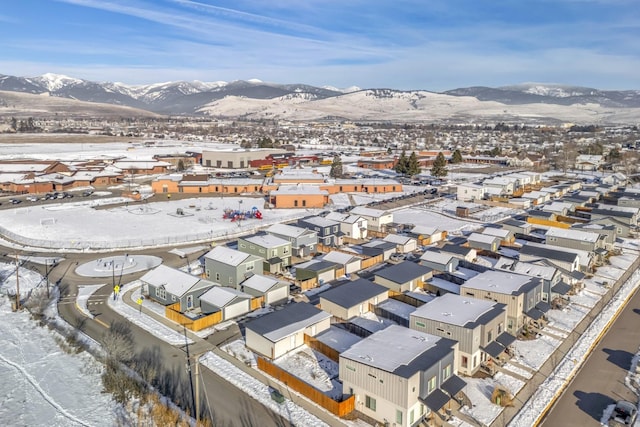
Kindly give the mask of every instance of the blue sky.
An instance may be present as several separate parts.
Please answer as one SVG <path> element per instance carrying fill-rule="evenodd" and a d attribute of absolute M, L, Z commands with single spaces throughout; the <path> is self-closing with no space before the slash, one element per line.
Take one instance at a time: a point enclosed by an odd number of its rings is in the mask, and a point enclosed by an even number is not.
<path fill-rule="evenodd" d="M 225 1 L 203 0 L 22 0 L 3 2 L 0 12 L 0 74 L 31 76 L 52 72 L 90 80 L 139 84 L 178 80 L 226 81 L 255 78 L 271 82 L 322 85 L 422 89 L 438 91 L 469 86 L 499 86 L 527 82 L 561 83 L 608 89 L 640 89 L 640 17 L 637 0 L 245 0 Z"/>

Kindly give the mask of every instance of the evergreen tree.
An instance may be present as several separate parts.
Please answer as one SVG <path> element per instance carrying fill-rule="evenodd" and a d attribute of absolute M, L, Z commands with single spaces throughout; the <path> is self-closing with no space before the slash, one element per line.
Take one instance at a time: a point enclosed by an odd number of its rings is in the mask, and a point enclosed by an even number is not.
<path fill-rule="evenodd" d="M 431 171 L 431 175 L 435 177 L 439 178 L 447 176 L 448 171 L 446 168 L 447 162 L 442 153 L 443 152 L 439 152 L 433 164 Z"/>
<path fill-rule="evenodd" d="M 461 153 L 459 149 L 456 149 L 453 154 L 452 156 L 451 163 L 455 164 L 464 162 L 463 161 L 463 159 Z"/>
<path fill-rule="evenodd" d="M 332 163 L 330 171 L 330 177 L 335 178 L 339 178 L 343 176 L 343 167 L 340 156 L 335 156 Z"/>
<path fill-rule="evenodd" d="M 404 175 L 408 173 L 409 160 L 406 155 L 406 151 L 403 149 L 394 169 L 396 173 L 401 174 L 399 175 Z"/>
<path fill-rule="evenodd" d="M 421 172 L 421 170 L 416 153 L 413 151 L 409 157 L 408 162 L 407 171 L 407 175 L 411 176 L 415 176 Z"/>

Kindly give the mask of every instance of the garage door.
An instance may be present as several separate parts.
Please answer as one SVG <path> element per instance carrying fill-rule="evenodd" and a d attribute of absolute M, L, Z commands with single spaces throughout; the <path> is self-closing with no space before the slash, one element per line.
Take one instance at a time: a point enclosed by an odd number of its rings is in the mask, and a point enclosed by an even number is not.
<path fill-rule="evenodd" d="M 245 314 L 249 311 L 249 304 L 248 300 L 244 299 L 240 301 L 225 308 L 225 320 L 229 319 Z"/>
<path fill-rule="evenodd" d="M 329 271 L 322 273 L 319 276 L 319 281 L 323 282 L 324 283 L 331 281 L 335 279 L 335 271 L 333 270 L 329 270 Z"/>
<path fill-rule="evenodd" d="M 279 301 L 285 300 L 288 296 L 288 290 L 287 286 L 283 286 L 268 293 L 266 299 L 268 304 L 272 304 Z"/>

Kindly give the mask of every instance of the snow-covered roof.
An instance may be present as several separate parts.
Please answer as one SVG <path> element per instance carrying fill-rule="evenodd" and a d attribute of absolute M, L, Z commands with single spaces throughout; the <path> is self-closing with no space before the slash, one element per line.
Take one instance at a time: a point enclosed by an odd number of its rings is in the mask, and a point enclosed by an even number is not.
<path fill-rule="evenodd" d="M 437 277 L 433 277 L 427 281 L 429 284 L 446 291 L 451 293 L 458 294 L 460 293 L 460 285 Z"/>
<path fill-rule="evenodd" d="M 478 233 L 471 233 L 467 238 L 469 242 L 473 241 L 475 242 L 491 244 L 499 240 L 499 237 L 498 237 L 494 235 L 490 235 Z"/>
<path fill-rule="evenodd" d="M 332 325 L 330 328 L 315 336 L 315 339 L 325 344 L 331 348 L 341 353 L 345 351 L 355 344 L 363 339 L 362 337 L 351 333 L 341 328 Z"/>
<path fill-rule="evenodd" d="M 433 300 L 417 308 L 411 315 L 419 317 L 457 326 L 464 326 L 472 323 L 474 328 L 481 317 L 499 307 L 504 306 L 495 302 L 448 293 Z M 496 316 L 492 316 L 488 321 Z"/>
<path fill-rule="evenodd" d="M 307 217 L 300 220 L 307 223 L 321 227 L 328 227 L 340 224 L 336 221 L 330 220 L 323 217 L 317 216 L 310 216 L 312 217 Z"/>
<path fill-rule="evenodd" d="M 184 294 L 201 280 L 199 277 L 190 274 L 161 264 L 143 275 L 140 280 L 149 284 L 155 287 L 163 286 L 167 293 L 180 297 Z"/>
<path fill-rule="evenodd" d="M 266 229 L 267 233 L 272 233 L 295 238 L 307 233 L 311 232 L 315 233 L 315 231 L 311 231 L 305 228 L 295 226 L 286 224 L 275 224 Z"/>
<path fill-rule="evenodd" d="M 383 238 L 384 241 L 391 242 L 396 244 L 400 244 L 404 245 L 409 243 L 410 241 L 415 240 L 414 238 L 407 236 L 403 236 L 395 234 L 389 234 Z"/>
<path fill-rule="evenodd" d="M 216 307 L 223 308 L 238 298 L 247 299 L 251 299 L 252 296 L 233 288 L 221 286 L 214 286 L 199 297 L 200 300 L 208 303 Z"/>
<path fill-rule="evenodd" d="M 211 260 L 220 262 L 228 265 L 235 266 L 239 265 L 252 255 L 229 248 L 225 246 L 217 246 L 207 253 L 204 257 Z"/>
<path fill-rule="evenodd" d="M 446 339 L 397 325 L 392 325 L 387 328 L 375 333 L 355 344 L 348 350 L 342 353 L 341 357 L 392 373 L 416 360 L 422 359 L 422 355 L 435 348 L 438 342 Z M 452 339 L 445 341 L 449 342 L 453 343 Z M 430 366 L 422 366 L 426 368 Z"/>
<path fill-rule="evenodd" d="M 576 240 L 592 243 L 597 242 L 601 235 L 594 233 L 581 231 L 574 229 L 564 229 L 552 227 L 546 232 L 545 237 L 555 237 L 567 239 Z"/>
<path fill-rule="evenodd" d="M 350 211 L 351 214 L 360 215 L 375 218 L 379 218 L 386 215 L 390 214 L 389 212 L 382 210 L 365 207 L 361 206 L 357 206 Z"/>
<path fill-rule="evenodd" d="M 496 237 L 500 237 L 501 239 L 505 239 L 510 235 L 511 231 L 506 229 L 500 228 L 490 227 L 486 227 L 482 232 L 482 234 Z"/>
<path fill-rule="evenodd" d="M 265 248 L 273 248 L 282 246 L 286 245 L 290 245 L 290 242 L 288 241 L 270 234 L 261 234 L 248 237 L 241 238 L 246 241 Z"/>
<path fill-rule="evenodd" d="M 10 173 L 33 172 L 43 172 L 52 165 L 50 163 L 0 163 L 0 173 Z"/>
<path fill-rule="evenodd" d="M 355 260 L 360 260 L 360 258 L 352 254 L 347 254 L 342 252 L 336 251 L 331 251 L 322 256 L 322 259 L 328 261 L 343 265 L 344 265 Z"/>
<path fill-rule="evenodd" d="M 416 225 L 410 230 L 412 234 L 427 236 L 431 236 L 437 233 L 441 233 L 441 230 L 440 230 L 436 227 L 421 225 Z"/>
<path fill-rule="evenodd" d="M 489 270 L 468 280 L 461 286 L 466 288 L 511 295 L 518 295 L 526 290 L 526 285 L 531 283 L 532 278 L 528 276 L 499 271 Z"/>
<path fill-rule="evenodd" d="M 329 195 L 328 191 L 319 189 L 320 187 L 312 185 L 280 185 L 277 190 L 273 190 L 269 193 L 272 195 L 286 195 L 293 194 L 295 195 L 306 194 Z"/>
<path fill-rule="evenodd" d="M 439 264 L 446 265 L 454 256 L 453 254 L 444 252 L 434 251 L 425 251 L 420 258 L 421 260 L 433 262 Z"/>
<path fill-rule="evenodd" d="M 273 277 L 265 276 L 259 274 L 255 274 L 241 283 L 244 288 L 250 288 L 263 293 L 267 292 L 282 282 L 277 279 Z"/>

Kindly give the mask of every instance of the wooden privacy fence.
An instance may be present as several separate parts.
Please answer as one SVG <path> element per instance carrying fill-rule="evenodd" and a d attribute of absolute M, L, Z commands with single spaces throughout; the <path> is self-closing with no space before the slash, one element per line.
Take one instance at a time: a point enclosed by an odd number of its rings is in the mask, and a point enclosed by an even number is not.
<path fill-rule="evenodd" d="M 196 319 L 189 318 L 178 311 L 180 304 L 176 303 L 165 307 L 165 316 L 169 319 L 193 331 L 198 331 L 205 329 L 221 322 L 222 320 L 222 313 L 221 311 Z"/>
<path fill-rule="evenodd" d="M 304 343 L 314 350 L 316 350 L 336 362 L 339 362 L 339 352 L 331 347 L 311 336 L 304 334 Z"/>
<path fill-rule="evenodd" d="M 355 397 L 353 394 L 344 400 L 339 402 L 332 399 L 317 389 L 307 383 L 285 371 L 276 365 L 259 356 L 257 359 L 257 365 L 259 369 L 274 378 L 283 383 L 288 387 L 300 393 L 315 403 L 319 405 L 338 417 L 343 417 L 352 412 L 355 408 Z"/>

